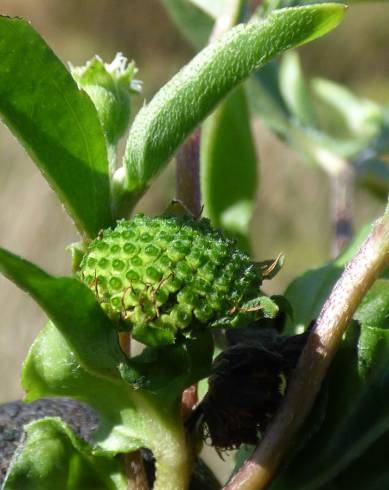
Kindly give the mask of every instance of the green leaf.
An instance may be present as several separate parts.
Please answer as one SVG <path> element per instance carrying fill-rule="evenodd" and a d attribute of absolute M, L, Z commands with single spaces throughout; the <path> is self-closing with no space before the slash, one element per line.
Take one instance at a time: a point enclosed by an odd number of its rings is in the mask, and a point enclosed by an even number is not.
<path fill-rule="evenodd" d="M 210 3 L 209 0 L 188 0 L 193 4 L 199 7 L 211 17 L 215 19 L 219 18 L 225 11 L 229 4 L 229 0 L 213 0 Z"/>
<path fill-rule="evenodd" d="M 316 120 L 313 104 L 303 74 L 298 54 L 294 50 L 285 54 L 280 65 L 280 89 L 283 95 L 285 101 L 290 111 L 300 124 L 304 126 L 315 126 Z"/>
<path fill-rule="evenodd" d="M 290 118 L 291 116 L 280 91 L 279 82 L 279 66 L 277 62 L 273 60 L 256 73 L 248 82 L 248 95 L 251 109 L 279 136 L 284 138 L 288 135 L 289 129 L 291 123 Z"/>
<path fill-rule="evenodd" d="M 341 274 L 345 265 L 349 262 L 363 241 L 367 236 L 371 228 L 370 225 L 363 228 L 356 236 L 344 252 L 335 260 L 330 262 L 322 267 L 308 271 L 293 281 L 288 287 L 284 295 L 291 305 L 293 310 L 293 320 L 288 320 L 285 333 L 291 334 L 303 331 L 307 328 L 312 321 L 316 319 L 320 311 L 332 288 Z"/>
<path fill-rule="evenodd" d="M 45 418 L 31 423 L 26 426 L 26 438 L 21 449 L 16 456 L 2 488 L 6 490 L 20 490 L 24 489 L 33 490 L 69 490 L 73 489 L 92 490 L 127 490 L 127 481 L 123 466 L 118 459 L 112 459 L 102 456 L 93 456 L 91 447 L 79 438 L 58 418 Z"/>
<path fill-rule="evenodd" d="M 347 336 L 331 367 L 327 380 L 329 393 L 326 417 L 319 431 L 309 442 L 302 451 L 298 452 L 285 471 L 271 486 L 272 490 L 286 489 L 291 490 L 311 490 L 321 488 L 358 458 L 364 454 L 368 457 L 371 446 L 389 430 L 389 405 L 387 397 L 389 386 L 389 331 L 365 326 L 361 328 L 354 324 L 348 331 Z M 352 486 L 346 485 L 341 488 L 355 488 Z"/>
<path fill-rule="evenodd" d="M 167 401 L 170 397 L 174 400 L 181 396 L 184 389 L 204 378 L 209 376 L 212 362 L 213 350 L 213 342 L 212 335 L 208 330 L 204 330 L 195 337 L 173 345 L 158 347 L 146 347 L 139 356 L 128 359 L 126 364 L 121 367 L 122 377 L 136 389 L 142 389 L 157 394 Z"/>
<path fill-rule="evenodd" d="M 354 316 L 355 319 L 365 326 L 389 329 L 389 279 L 378 279 L 373 285 L 367 293 Z"/>
<path fill-rule="evenodd" d="M 179 146 L 192 131 L 232 89 L 276 55 L 285 50 L 305 43 L 327 33 L 339 23 L 344 14 L 344 6 L 332 4 L 321 5 L 275 11 L 263 21 L 237 26 L 202 51 L 164 87 L 157 94 L 138 114 L 131 128 L 124 159 L 125 175 L 123 185 L 127 193 L 142 195 L 150 180 L 162 170 Z"/>
<path fill-rule="evenodd" d="M 97 302 L 92 291 L 75 278 L 58 278 L 51 276 L 34 265 L 0 248 L 0 272 L 30 294 L 42 307 L 52 321 L 61 332 L 86 370 L 99 376 L 120 380 L 119 370 L 126 375 L 137 388 L 145 387 L 154 392 L 161 390 L 175 400 L 179 398 L 184 388 L 208 375 L 213 351 L 212 335 L 207 331 L 199 332 L 195 338 L 167 348 L 148 348 L 138 357 L 127 359 L 120 349 L 116 329 Z M 142 377 L 142 384 L 138 381 Z"/>
<path fill-rule="evenodd" d="M 321 487 L 321 490 L 341 490 L 345 489 L 362 490 L 381 490 L 389 487 L 389 470 L 387 462 L 387 450 L 389 443 L 389 431 L 369 448 L 369 450 L 356 460 L 327 485 Z"/>
<path fill-rule="evenodd" d="M 364 187 L 365 187 L 378 197 L 386 201 L 389 190 L 389 163 L 383 159 L 366 159 L 368 160 L 357 161 L 354 166 L 357 182 Z"/>
<path fill-rule="evenodd" d="M 248 249 L 249 237 L 249 226 L 254 207 L 257 182 L 256 157 L 256 151 L 250 126 L 250 117 L 244 87 L 239 87 L 228 97 L 204 123 L 201 136 L 201 188 L 204 207 L 204 214 L 211 219 L 213 226 L 222 228 L 231 236 L 238 239 L 241 245 Z"/>
<path fill-rule="evenodd" d="M 77 85 L 62 63 L 43 40 L 26 21 L 18 18 L 0 17 L 0 113 L 4 121 L 24 146 L 61 200 L 81 233 L 94 237 L 99 230 L 112 224 L 108 170 L 107 152 L 103 133 L 95 107 L 86 93 L 78 89 Z"/>
<path fill-rule="evenodd" d="M 77 353 L 86 369 L 104 376 L 119 378 L 118 364 L 124 360 L 124 356 L 120 349 L 114 327 L 97 302 L 93 293 L 77 279 L 68 277 L 55 277 L 51 276 L 33 264 L 5 250 L 0 247 L 0 272 L 32 296 L 66 337 L 75 353 Z"/>
<path fill-rule="evenodd" d="M 354 135 L 363 140 L 366 144 L 379 133 L 383 120 L 383 112 L 377 104 L 367 99 L 360 98 L 355 95 L 346 87 L 326 79 L 316 79 L 312 81 L 312 88 L 316 95 L 330 107 L 332 112 L 340 114 L 348 128 Z M 331 121 L 332 117 L 330 112 L 329 118 Z"/>
<path fill-rule="evenodd" d="M 187 0 L 161 0 L 166 9 L 184 37 L 195 47 L 199 49 L 203 48 L 207 43 L 213 27 L 214 20 L 201 9 Z"/>
<path fill-rule="evenodd" d="M 100 56 L 95 56 L 82 67 L 75 67 L 71 66 L 71 73 L 81 89 L 85 90 L 95 105 L 97 112 L 106 140 L 110 170 L 110 174 L 116 170 L 117 158 L 117 144 L 127 129 L 130 121 L 131 109 L 131 105 L 130 94 L 140 93 L 141 87 L 140 82 L 133 79 L 138 70 L 137 69 L 134 62 L 128 63 L 128 60 L 119 52 L 110 64 L 104 63 Z"/>
<path fill-rule="evenodd" d="M 130 452 L 142 447 L 151 449 L 158 465 L 157 482 L 154 488 L 158 490 L 169 488 L 180 490 L 187 479 L 190 466 L 180 411 L 179 402 L 166 404 L 163 399 L 141 390 L 134 390 L 122 379 L 107 378 L 95 373 L 88 372 L 84 367 L 82 362 L 65 337 L 53 324 L 49 323 L 38 336 L 33 345 L 24 364 L 22 377 L 23 385 L 27 393 L 26 397 L 29 402 L 43 397 L 58 396 L 73 397 L 88 404 L 96 410 L 99 416 L 99 426 L 91 436 L 94 444 L 94 454 L 111 455 Z"/>
<path fill-rule="evenodd" d="M 28 262 L 0 249 L 0 271 L 32 295 L 57 325 L 49 323 L 33 344 L 23 369 L 23 385 L 27 393 L 27 401 L 50 396 L 69 396 L 85 402 L 97 410 L 100 416 L 100 425 L 93 437 L 98 451 L 111 454 L 123 453 L 147 446 L 162 463 L 167 457 L 166 474 L 162 471 L 160 489 L 164 488 L 165 477 L 171 479 L 170 455 L 177 451 L 175 462 L 184 469 L 176 474 L 179 481 L 188 465 L 181 419 L 178 415 L 180 394 L 177 387 L 172 388 L 164 397 L 132 390 L 120 375 L 120 368 L 128 361 L 118 346 L 117 333 L 90 290 L 74 278 L 54 278 Z M 165 447 L 159 447 L 159 440 L 164 440 Z"/>
<path fill-rule="evenodd" d="M 195 462 L 193 472 L 190 483 L 189 490 L 219 490 L 222 486 L 213 473 L 210 468 L 206 465 L 202 459 L 198 458 Z"/>
<path fill-rule="evenodd" d="M 55 396 L 66 396 L 75 398 L 88 404 L 96 410 L 100 417 L 98 430 L 92 434 L 92 439 L 100 450 L 113 454 L 135 450 L 143 445 L 148 448 L 150 433 L 139 434 L 138 430 L 142 425 L 142 414 L 136 402 L 147 404 L 143 399 L 142 395 L 129 390 L 127 384 L 119 378 L 114 380 L 86 370 L 81 359 L 70 345 L 65 337 L 56 326 L 50 322 L 42 331 L 34 342 L 23 367 L 22 378 L 23 387 L 26 391 L 26 401 L 30 402 L 40 398 Z"/>

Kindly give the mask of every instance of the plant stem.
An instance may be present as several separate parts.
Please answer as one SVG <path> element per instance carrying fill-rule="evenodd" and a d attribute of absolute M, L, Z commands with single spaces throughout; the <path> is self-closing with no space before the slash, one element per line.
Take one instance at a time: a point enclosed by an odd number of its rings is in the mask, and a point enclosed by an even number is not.
<path fill-rule="evenodd" d="M 263 439 L 253 454 L 244 464 L 236 475 L 226 486 L 224 490 L 264 490 L 274 477 L 277 469 L 287 451 L 293 442 L 312 406 L 331 361 L 334 356 L 349 322 L 366 292 L 389 262 L 389 205 L 384 217 L 375 224 L 370 234 L 344 271 L 323 307 L 300 358 L 296 369 L 291 378 L 290 384 L 283 403 L 265 434 Z"/>
<path fill-rule="evenodd" d="M 182 417 L 184 421 L 188 418 L 198 401 L 198 392 L 197 383 L 184 390 L 182 397 L 182 403 L 181 405 Z"/>
<path fill-rule="evenodd" d="M 176 172 L 176 193 L 177 199 L 194 217 L 199 217 L 202 211 L 200 181 L 200 130 L 198 127 L 180 149 L 176 158 L 177 165 Z M 184 418 L 190 413 L 197 401 L 197 389 L 194 385 L 184 391 L 182 399 L 182 409 Z"/>
<path fill-rule="evenodd" d="M 181 147 L 176 158 L 177 165 L 176 178 L 176 194 L 177 200 L 183 204 L 185 208 L 189 210 L 193 216 L 200 216 L 202 210 L 201 203 L 200 172 L 200 130 L 198 127 Z M 239 21 L 239 17 L 243 6 L 243 0 L 229 0 L 223 13 L 216 21 L 208 43 L 213 42 L 230 29 Z"/>
<path fill-rule="evenodd" d="M 159 446 L 154 449 L 153 453 L 156 460 L 156 479 L 153 490 L 188 490 L 194 461 L 194 451 L 189 445 L 183 430 L 178 436 L 174 444 L 169 440 L 166 446 L 163 440 L 158 441 Z M 172 434 L 168 434 L 170 439 Z"/>
<path fill-rule="evenodd" d="M 334 237 L 332 247 L 332 256 L 337 257 L 353 236 L 352 210 L 353 206 L 352 200 L 353 182 L 353 173 L 351 165 L 347 165 L 336 175 L 330 176 L 331 192 L 331 210 L 334 233 Z"/>
<path fill-rule="evenodd" d="M 126 473 L 128 480 L 128 490 L 149 490 L 148 482 L 142 457 L 140 451 L 136 451 L 128 454 L 124 456 Z"/>
<path fill-rule="evenodd" d="M 124 455 L 124 461 L 126 473 L 128 481 L 128 490 L 149 490 L 149 486 L 142 456 L 139 450 Z M 130 357 L 131 353 L 131 332 L 121 332 L 119 335 L 119 343 L 121 348 L 126 355 Z"/>
<path fill-rule="evenodd" d="M 250 0 L 250 8 L 252 12 L 253 12 L 259 8 L 262 3 L 262 0 Z"/>
<path fill-rule="evenodd" d="M 200 150 L 200 129 L 196 129 L 180 149 L 176 158 L 177 165 L 176 180 L 176 195 L 178 200 L 191 212 L 193 216 L 200 216 L 201 212 L 200 170 L 199 156 Z"/>

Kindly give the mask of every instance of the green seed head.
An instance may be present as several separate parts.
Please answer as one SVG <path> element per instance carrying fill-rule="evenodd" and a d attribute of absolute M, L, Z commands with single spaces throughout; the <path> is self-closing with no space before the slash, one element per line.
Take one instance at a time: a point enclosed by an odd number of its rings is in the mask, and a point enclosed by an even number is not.
<path fill-rule="evenodd" d="M 260 290 L 262 279 L 259 269 L 244 252 L 236 248 L 233 241 L 224 237 L 220 232 L 211 228 L 208 220 L 169 216 L 153 217 L 138 215 L 129 221 L 120 220 L 115 228 L 106 230 L 90 244 L 81 263 L 81 278 L 95 293 L 98 300 L 110 318 L 123 327 L 131 328 L 135 338 L 149 345 L 157 345 L 173 343 L 178 335 L 188 336 L 202 325 L 229 327 L 241 326 L 262 316 L 273 316 L 277 309 L 268 297 L 263 295 Z"/>

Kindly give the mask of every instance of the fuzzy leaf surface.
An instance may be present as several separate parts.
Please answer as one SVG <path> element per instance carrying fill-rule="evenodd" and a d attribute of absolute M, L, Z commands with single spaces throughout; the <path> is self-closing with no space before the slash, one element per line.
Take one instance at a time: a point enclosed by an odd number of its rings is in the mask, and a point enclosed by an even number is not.
<path fill-rule="evenodd" d="M 154 488 L 161 490 L 168 488 L 178 490 L 183 487 L 182 475 L 188 465 L 186 449 L 186 442 L 180 415 L 180 399 L 177 394 L 174 401 L 171 393 L 168 402 L 163 398 L 139 389 L 135 390 L 123 379 L 109 379 L 87 371 L 63 334 L 50 322 L 42 331 L 35 341 L 24 364 L 22 380 L 27 394 L 27 401 L 32 401 L 42 397 L 57 396 L 66 396 L 75 398 L 86 403 L 95 409 L 99 417 L 98 429 L 91 435 L 95 454 L 113 456 L 119 453 L 127 453 L 143 447 L 151 450 L 157 462 L 157 482 Z"/>
<path fill-rule="evenodd" d="M 121 379 L 108 379 L 86 370 L 79 356 L 73 351 L 64 335 L 50 322 L 40 333 L 31 348 L 23 368 L 22 378 L 23 386 L 26 391 L 26 401 L 30 402 L 40 398 L 55 396 L 69 396 L 85 402 L 96 410 L 100 418 L 99 427 L 92 437 L 98 449 L 110 453 L 126 452 L 134 450 L 149 442 L 150 434 L 147 430 L 143 433 L 149 416 L 142 417 L 141 410 L 137 404 L 143 402 L 142 396 L 129 389 L 128 385 Z"/>
<path fill-rule="evenodd" d="M 335 27 L 344 16 L 344 7 L 336 4 L 322 4 L 308 7 L 281 10 L 274 12 L 263 21 L 237 26 L 202 51 L 160 90 L 152 100 L 138 114 L 131 128 L 124 159 L 126 173 L 124 186 L 129 193 L 142 194 L 151 179 L 161 171 L 180 145 L 191 132 L 215 107 L 229 92 L 273 57 L 285 50 L 303 44 L 323 35 Z"/>
<path fill-rule="evenodd" d="M 119 460 L 100 456 L 93 456 L 91 447 L 75 435 L 69 427 L 59 418 L 45 418 L 26 425 L 26 438 L 20 451 L 14 460 L 3 487 L 4 490 L 50 490 L 54 488 L 58 490 L 127 490 L 127 480 L 122 466 Z"/>
<path fill-rule="evenodd" d="M 94 237 L 100 230 L 112 224 L 108 170 L 107 151 L 102 130 L 95 107 L 86 93 L 80 90 L 68 71 L 42 38 L 34 30 L 28 22 L 22 19 L 1 16 L 0 21 L 0 113 L 4 121 L 19 140 L 36 163 L 44 176 L 62 201 L 81 233 Z"/>
<path fill-rule="evenodd" d="M 257 164 L 256 151 L 250 126 L 250 116 L 244 87 L 239 87 L 219 105 L 215 112 L 206 120 L 202 128 L 201 139 L 201 188 L 205 215 L 210 218 L 213 226 L 222 228 L 231 236 L 237 238 L 241 246 L 248 248 L 249 240 L 248 236 L 249 228 L 255 201 L 257 181 Z"/>

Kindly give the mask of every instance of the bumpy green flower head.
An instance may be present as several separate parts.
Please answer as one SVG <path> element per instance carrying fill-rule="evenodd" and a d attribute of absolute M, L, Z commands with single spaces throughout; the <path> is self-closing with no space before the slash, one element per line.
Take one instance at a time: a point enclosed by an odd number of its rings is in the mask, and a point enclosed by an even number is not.
<path fill-rule="evenodd" d="M 275 316 L 277 308 L 272 301 L 261 293 L 260 288 L 262 280 L 260 270 L 247 254 L 235 247 L 233 241 L 224 237 L 220 232 L 211 228 L 208 220 L 172 216 L 150 217 L 138 215 L 129 221 L 120 220 L 115 228 L 106 230 L 90 244 L 81 264 L 81 278 L 95 293 L 98 300 L 110 318 L 117 321 L 119 328 L 130 328 L 135 338 L 149 345 L 159 345 L 173 343 L 178 335 L 188 336 L 203 325 L 214 327 L 231 327 L 240 326 L 263 316 Z"/>

